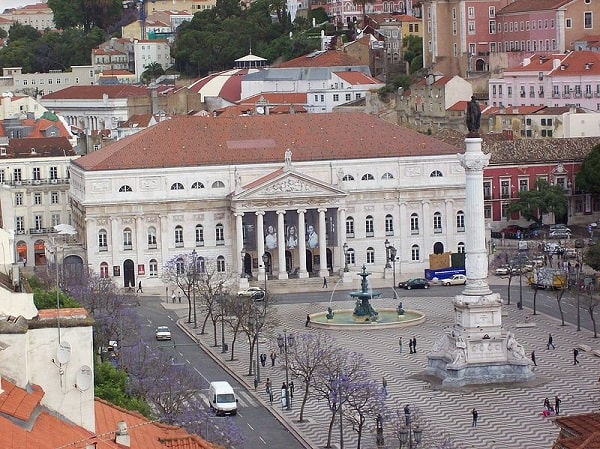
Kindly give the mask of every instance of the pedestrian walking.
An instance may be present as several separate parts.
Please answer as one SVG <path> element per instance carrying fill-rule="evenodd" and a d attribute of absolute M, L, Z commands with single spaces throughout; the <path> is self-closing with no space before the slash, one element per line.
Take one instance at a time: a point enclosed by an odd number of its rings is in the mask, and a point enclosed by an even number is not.
<path fill-rule="evenodd" d="M 555 400 L 555 411 L 556 415 L 559 415 L 560 411 L 560 405 L 562 401 L 561 400 L 558 396 L 559 395 L 555 395 L 554 402 Z"/>
<path fill-rule="evenodd" d="M 289 393 L 290 399 L 293 399 L 294 395 L 295 386 L 293 381 L 290 381 L 289 388 Z"/>
<path fill-rule="evenodd" d="M 538 367 L 537 366 L 535 352 L 536 351 L 532 351 L 531 354 L 531 361 L 533 362 L 534 366 Z"/>
<path fill-rule="evenodd" d="M 416 350 L 417 342 L 416 337 L 413 337 L 412 342 L 413 353 L 414 353 L 418 352 Z"/>
<path fill-rule="evenodd" d="M 281 401 L 282 407 L 287 407 L 287 390 L 288 392 L 287 386 L 285 382 L 283 382 L 281 389 Z"/>
<path fill-rule="evenodd" d="M 399 337 L 399 351 L 401 355 L 402 353 L 403 345 L 402 341 L 402 337 Z"/>
<path fill-rule="evenodd" d="M 138 284 L 138 288 L 136 292 L 137 293 L 143 293 L 142 287 L 142 283 L 140 280 Z"/>
<path fill-rule="evenodd" d="M 272 365 L 271 363 L 272 368 L 273 367 L 275 366 L 276 357 L 278 356 L 276 354 L 273 350 L 270 355 Z"/>
<path fill-rule="evenodd" d="M 410 411 L 409 404 L 406 404 L 404 408 L 405 420 L 405 425 L 408 426 L 410 425 Z"/>
<path fill-rule="evenodd" d="M 308 313 L 306 317 L 305 327 L 308 327 L 310 323 L 311 319 L 310 315 Z"/>
<path fill-rule="evenodd" d="M 181 303 L 182 297 L 182 293 L 183 292 L 179 291 L 178 296 L 178 302 Z"/>
<path fill-rule="evenodd" d="M 175 304 L 176 299 L 176 295 L 174 291 L 173 291 L 171 296 L 172 298 L 172 303 Z"/>
<path fill-rule="evenodd" d="M 477 412 L 476 408 L 473 408 L 471 412 L 472 414 L 472 427 L 476 427 L 477 426 L 478 414 L 478 410 Z"/>
<path fill-rule="evenodd" d="M 323 283 L 322 288 L 327 288 L 328 286 L 327 279 L 328 278 L 324 276 L 323 279 Z"/>
<path fill-rule="evenodd" d="M 551 333 L 550 333 L 548 338 L 547 347 L 548 351 L 550 348 L 551 345 L 553 349 L 555 349 L 555 345 L 553 343 L 553 338 Z"/>
<path fill-rule="evenodd" d="M 262 366 L 264 367 L 266 366 L 267 356 L 267 355 L 263 353 L 261 354 L 260 355 L 260 361 Z"/>
<path fill-rule="evenodd" d="M 573 361 L 573 365 L 575 365 L 579 364 L 578 358 L 579 350 L 576 348 L 574 348 L 573 351 L 573 356 L 574 360 Z"/>
<path fill-rule="evenodd" d="M 543 405 L 546 410 L 550 411 L 551 409 L 551 407 L 550 402 L 548 397 L 547 396 L 544 400 Z"/>
<path fill-rule="evenodd" d="M 409 353 L 412 354 L 413 352 L 413 343 L 412 339 L 409 339 Z"/>

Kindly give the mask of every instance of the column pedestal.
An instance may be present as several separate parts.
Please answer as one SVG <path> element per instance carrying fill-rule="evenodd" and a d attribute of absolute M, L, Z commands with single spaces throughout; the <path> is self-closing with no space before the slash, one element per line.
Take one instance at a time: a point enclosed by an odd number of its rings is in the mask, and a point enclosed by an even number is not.
<path fill-rule="evenodd" d="M 299 278 L 308 278 L 309 274 L 306 267 L 306 233 L 305 216 L 306 210 L 298 210 L 298 241 L 299 261 L 300 265 L 298 274 Z"/>
<path fill-rule="evenodd" d="M 327 245 L 326 234 L 326 209 L 319 209 L 319 228 L 318 232 L 319 236 L 319 258 L 320 262 L 319 267 L 319 277 L 329 277 L 329 271 L 327 268 L 327 254 L 326 249 Z"/>

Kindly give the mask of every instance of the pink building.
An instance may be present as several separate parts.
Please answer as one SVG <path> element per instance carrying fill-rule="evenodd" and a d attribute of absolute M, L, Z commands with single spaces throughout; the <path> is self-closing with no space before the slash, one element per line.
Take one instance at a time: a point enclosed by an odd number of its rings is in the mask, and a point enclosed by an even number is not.
<path fill-rule="evenodd" d="M 551 106 L 555 107 L 573 105 L 591 110 L 600 111 L 600 53 L 588 51 L 578 51 L 565 54 L 556 54 L 548 56 L 540 54 L 534 54 L 524 59 L 521 65 L 504 70 L 503 78 L 489 79 L 489 98 L 491 106 Z"/>

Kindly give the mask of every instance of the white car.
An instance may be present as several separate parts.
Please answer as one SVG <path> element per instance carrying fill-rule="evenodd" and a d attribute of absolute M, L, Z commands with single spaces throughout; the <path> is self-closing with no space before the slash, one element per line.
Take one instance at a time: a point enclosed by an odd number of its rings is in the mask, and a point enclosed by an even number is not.
<path fill-rule="evenodd" d="M 456 274 L 451 277 L 447 279 L 442 280 L 442 285 L 444 286 L 457 285 L 465 285 L 467 279 L 466 275 L 460 274 Z"/>
<path fill-rule="evenodd" d="M 265 293 L 264 292 L 263 288 L 257 287 L 249 287 L 248 289 L 244 290 L 238 291 L 238 296 L 253 296 L 258 293 L 261 292 Z"/>
<path fill-rule="evenodd" d="M 161 341 L 167 340 L 171 340 L 171 334 L 170 329 L 166 326 L 158 326 L 156 330 L 155 337 L 156 335 L 156 340 Z"/>

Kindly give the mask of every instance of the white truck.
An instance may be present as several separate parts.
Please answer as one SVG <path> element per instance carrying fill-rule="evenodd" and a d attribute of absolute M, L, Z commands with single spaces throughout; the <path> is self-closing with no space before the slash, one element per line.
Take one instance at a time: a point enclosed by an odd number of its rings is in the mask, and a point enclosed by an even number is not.
<path fill-rule="evenodd" d="M 227 381 L 216 381 L 210 383 L 209 390 L 210 409 L 218 416 L 223 416 L 227 414 L 236 415 L 237 411 L 238 400 L 232 387 Z"/>

